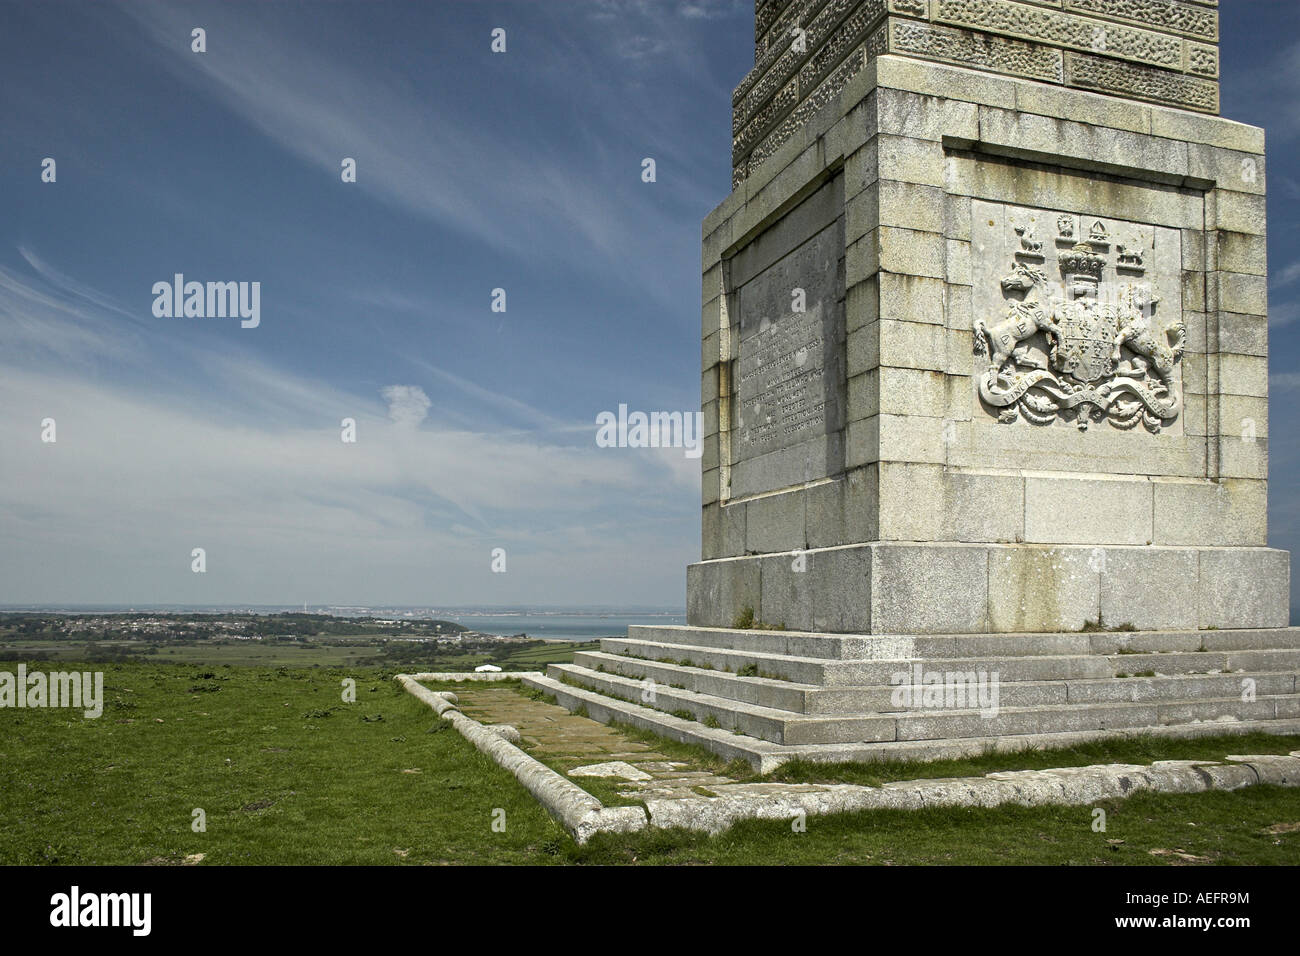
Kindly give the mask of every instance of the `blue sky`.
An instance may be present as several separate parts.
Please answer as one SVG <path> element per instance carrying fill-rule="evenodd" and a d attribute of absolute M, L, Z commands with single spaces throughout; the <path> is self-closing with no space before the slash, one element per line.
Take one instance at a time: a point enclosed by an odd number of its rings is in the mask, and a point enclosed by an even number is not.
<path fill-rule="evenodd" d="M 685 564 L 699 557 L 698 461 L 675 449 L 597 449 L 594 420 L 604 409 L 691 410 L 699 408 L 699 220 L 729 192 L 730 92 L 752 63 L 752 2 L 557 0 L 531 3 L 6 4 L 0 52 L 0 537 L 0 603 L 682 604 Z M 1295 360 L 1300 322 L 1300 163 L 1300 4 L 1257 0 L 1223 5 L 1223 115 L 1268 128 L 1273 321 L 1272 544 L 1300 546 Z M 261 282 L 261 326 L 243 330 L 236 319 L 155 319 L 150 288 L 180 272 L 188 279 Z M 339 441 L 341 418 L 357 419 L 357 443 Z M 58 443 L 41 444 L 39 422 L 56 419 Z M 190 572 L 191 548 L 206 548 L 207 573 Z M 40 161 L 56 158 L 57 183 L 40 182 Z M 190 52 L 190 30 L 206 29 L 207 53 Z M 342 158 L 357 159 L 357 183 L 340 181 Z M 490 32 L 506 29 L 507 53 L 492 54 Z M 491 550 L 506 550 L 507 573 L 491 573 Z M 656 159 L 657 182 L 641 182 L 642 158 Z M 490 311 L 492 289 L 506 289 L 507 312 Z"/>

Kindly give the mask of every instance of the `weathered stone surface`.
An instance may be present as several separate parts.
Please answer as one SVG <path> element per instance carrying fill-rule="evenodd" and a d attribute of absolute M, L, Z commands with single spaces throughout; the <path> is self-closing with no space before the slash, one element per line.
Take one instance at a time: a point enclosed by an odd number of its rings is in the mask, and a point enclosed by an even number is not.
<path fill-rule="evenodd" d="M 1112 627 L 1130 626 L 1140 629 L 1197 628 L 1197 607 L 1191 597 L 1196 594 L 1199 583 L 1199 564 L 1197 552 L 1188 549 L 1142 548 L 1108 548 L 1093 556 L 1093 563 L 1102 567 L 1100 586 L 1100 623 Z"/>
<path fill-rule="evenodd" d="M 1028 631 L 1079 630 L 1089 621 L 1096 622 L 1100 611 L 1100 582 L 1101 568 L 1092 551 L 1082 548 L 1001 547 L 990 549 L 988 560 L 988 631 Z"/>
<path fill-rule="evenodd" d="M 882 499 L 896 504 L 883 513 L 880 534 L 882 540 L 983 542 L 1015 542 L 1024 540 L 1024 479 L 1021 475 L 985 474 L 949 469 L 940 465 L 911 463 L 890 463 L 882 467 Z M 999 507 L 988 507 L 989 502 L 999 502 Z"/>
<path fill-rule="evenodd" d="M 1102 479 L 1028 474 L 1025 478 L 1024 501 L 1025 542 L 1042 543 L 1143 545 L 1150 544 L 1153 538 L 1153 496 L 1151 482 L 1145 478 Z"/>
<path fill-rule="evenodd" d="M 730 626 L 737 615 L 746 607 L 756 609 L 760 607 L 760 582 L 758 562 L 743 557 L 690 564 L 687 569 L 687 606 L 688 620 L 692 623 L 710 626 Z"/>
<path fill-rule="evenodd" d="M 872 576 L 873 589 L 871 627 L 875 632 L 916 633 L 968 632 L 985 630 L 987 625 L 988 559 L 985 549 L 975 546 L 919 546 L 882 544 L 875 549 Z"/>
<path fill-rule="evenodd" d="M 586 765 L 573 768 L 568 771 L 568 777 L 598 777 L 602 778 L 615 777 L 630 781 L 646 781 L 654 779 L 651 774 L 638 769 L 625 761 L 610 761 L 601 763 Z"/>
<path fill-rule="evenodd" d="M 843 470 L 845 397 L 843 223 L 840 213 L 842 179 L 834 179 L 789 213 L 779 224 L 736 255 L 730 265 L 730 286 L 736 302 L 731 318 L 738 349 L 730 408 L 732 419 L 724 425 L 731 435 L 731 495 L 737 497 L 764 493 L 839 474 Z M 747 546 L 754 551 L 803 543 L 801 533 L 797 540 Z M 752 522 L 747 535 L 763 535 L 762 522 Z"/>
<path fill-rule="evenodd" d="M 1208 549 L 1200 553 L 1200 626 L 1205 628 L 1252 627 L 1284 627 L 1289 621 L 1289 552 L 1264 548 Z"/>
<path fill-rule="evenodd" d="M 1156 479 L 1153 484 L 1155 545 L 1262 546 L 1266 543 L 1266 516 L 1267 494 L 1265 481 L 1243 479 L 1227 479 L 1216 482 L 1204 480 L 1189 481 Z"/>

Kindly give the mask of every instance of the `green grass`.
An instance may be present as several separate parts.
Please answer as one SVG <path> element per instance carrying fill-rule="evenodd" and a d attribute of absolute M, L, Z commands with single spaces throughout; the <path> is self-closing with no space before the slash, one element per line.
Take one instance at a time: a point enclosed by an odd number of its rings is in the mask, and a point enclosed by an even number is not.
<path fill-rule="evenodd" d="M 309 643 L 223 639 L 219 640 L 198 640 L 162 645 L 140 640 L 99 640 L 92 642 L 98 651 L 122 652 L 144 662 L 188 664 L 196 666 L 225 664 L 253 667 L 356 667 L 399 668 L 409 671 L 468 671 L 483 663 L 494 663 L 506 670 L 544 670 L 549 663 L 572 663 L 575 652 L 597 650 L 599 642 L 553 642 L 511 649 L 510 645 L 500 645 L 506 652 L 499 658 L 480 652 L 462 650 L 454 645 L 440 646 L 429 660 L 398 662 L 384 656 L 384 647 L 373 634 L 337 635 L 314 636 Z M 87 658 L 87 641 L 4 638 L 0 640 L 0 651 L 35 657 L 39 655 L 58 662 L 82 661 Z"/>
<path fill-rule="evenodd" d="M 1011 863 L 1161 864 L 1194 862 L 1295 864 L 1300 854 L 1300 789 L 1259 786 L 1231 793 L 1150 795 L 1107 803 L 1108 832 L 1094 833 L 1090 807 L 880 811 L 808 819 L 806 834 L 783 822 L 745 822 L 717 838 L 679 831 L 649 831 L 622 837 L 601 837 L 580 849 L 518 783 L 381 671 L 130 664 L 90 665 L 105 672 L 106 709 L 98 721 L 64 710 L 0 710 L 0 863 L 126 864 L 174 862 L 200 853 L 208 864 L 638 863 L 642 864 Z M 1004 769 L 1300 750 L 1300 739 L 1254 735 L 1185 741 L 1148 738 L 934 764 L 838 765 L 834 778 L 873 784 L 891 779 L 972 774 Z M 752 776 L 746 765 L 626 728 L 664 754 L 741 779 Z M 816 780 L 828 767 L 788 765 L 766 779 Z M 357 703 L 342 703 L 341 678 L 357 679 Z M 190 830 L 194 807 L 207 811 L 207 832 Z M 492 831 L 493 810 L 505 810 L 505 832 Z M 611 782 L 581 781 L 603 798 Z"/>
<path fill-rule="evenodd" d="M 200 680 L 192 666 L 133 664 L 104 666 L 106 710 L 97 721 L 63 710 L 0 710 L 0 863 L 136 864 L 204 853 L 204 864 L 542 863 L 551 862 L 569 837 L 512 778 L 396 684 L 375 671 L 269 670 L 217 666 L 213 680 Z M 340 679 L 357 679 L 357 703 L 342 703 Z M 207 832 L 191 832 L 192 809 L 206 810 Z M 492 832 L 492 813 L 499 808 L 506 812 L 506 832 Z M 217 683 L 220 691 L 191 693 L 189 687 Z"/>
<path fill-rule="evenodd" d="M 169 663 L 274 667 L 278 666 L 311 667 L 365 666 L 379 663 L 379 648 L 326 642 L 307 645 L 284 642 L 234 641 L 196 641 L 180 645 L 157 646 L 145 641 L 126 641 L 109 640 L 93 642 L 99 650 L 120 650 L 152 662 Z M 45 654 L 52 661 L 82 661 L 86 659 L 87 645 L 85 641 L 55 641 L 10 640 L 0 642 L 0 650 L 32 655 Z"/>

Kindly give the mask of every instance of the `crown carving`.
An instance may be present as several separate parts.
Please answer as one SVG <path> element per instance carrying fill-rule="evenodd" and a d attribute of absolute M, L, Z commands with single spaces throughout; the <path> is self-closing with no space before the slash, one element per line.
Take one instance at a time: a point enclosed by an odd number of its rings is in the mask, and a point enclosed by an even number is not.
<path fill-rule="evenodd" d="M 1063 274 L 1067 276 L 1074 276 L 1099 282 L 1106 261 L 1104 257 L 1098 254 L 1088 245 L 1084 243 L 1074 245 L 1070 250 L 1060 253 L 1059 260 Z"/>

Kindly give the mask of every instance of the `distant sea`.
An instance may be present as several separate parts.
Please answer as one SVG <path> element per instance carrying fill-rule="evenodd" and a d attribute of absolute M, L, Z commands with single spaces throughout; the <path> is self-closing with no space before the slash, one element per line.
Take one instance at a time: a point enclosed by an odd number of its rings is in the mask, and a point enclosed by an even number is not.
<path fill-rule="evenodd" d="M 655 611 L 651 612 L 591 611 L 574 610 L 567 612 L 524 611 L 505 613 L 497 612 L 449 613 L 439 616 L 480 632 L 503 635 L 514 635 L 522 632 L 533 638 L 582 641 L 592 640 L 601 637 L 626 636 L 628 625 L 685 625 L 685 612 Z"/>
<path fill-rule="evenodd" d="M 583 641 L 604 637 L 625 635 L 629 625 L 685 625 L 685 613 L 681 609 L 657 607 L 612 607 L 590 606 L 553 607 L 448 607 L 426 606 L 328 606 L 307 604 L 264 606 L 238 605 L 201 606 L 165 605 L 4 605 L 0 610 L 74 614 L 167 613 L 259 613 L 306 612 L 344 617 L 368 617 L 399 620 L 435 619 L 452 621 L 479 632 L 508 636 L 523 633 L 538 639 Z"/>

